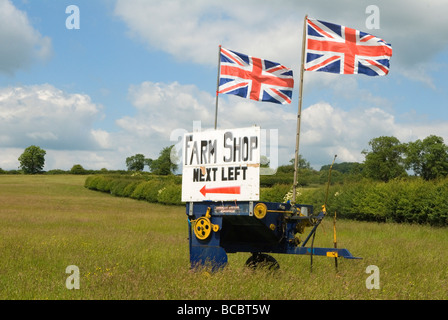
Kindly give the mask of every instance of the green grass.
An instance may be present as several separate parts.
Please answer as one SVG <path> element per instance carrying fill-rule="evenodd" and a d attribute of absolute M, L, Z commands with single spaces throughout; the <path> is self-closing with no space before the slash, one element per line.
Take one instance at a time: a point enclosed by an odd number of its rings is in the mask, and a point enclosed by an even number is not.
<path fill-rule="evenodd" d="M 218 273 L 192 272 L 189 267 L 188 236 L 185 208 L 177 206 L 167 206 L 113 196 L 84 189 L 85 176 L 68 175 L 62 176 L 18 176 L 0 175 L 0 299 L 237 299 L 278 299 L 285 300 L 308 299 L 448 299 L 448 229 L 417 225 L 383 224 L 338 220 L 338 246 L 347 248 L 356 256 L 361 256 L 363 260 L 339 260 L 339 273 L 334 272 L 334 259 L 315 256 L 311 274 L 309 256 L 274 255 L 282 268 L 274 274 L 263 271 L 252 272 L 243 267 L 248 253 L 229 254 L 229 265 Z M 328 218 L 318 230 L 315 246 L 333 246 L 332 218 Z M 68 290 L 64 284 L 68 276 L 64 271 L 71 264 L 80 268 L 80 290 Z M 365 271 L 368 265 L 377 265 L 380 271 L 380 290 L 366 290 L 365 281 L 369 275 Z"/>

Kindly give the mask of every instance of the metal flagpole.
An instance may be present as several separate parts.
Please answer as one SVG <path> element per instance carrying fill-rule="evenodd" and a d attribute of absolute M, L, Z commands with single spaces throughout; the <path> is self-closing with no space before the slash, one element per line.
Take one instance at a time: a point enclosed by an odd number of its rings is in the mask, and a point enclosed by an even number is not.
<path fill-rule="evenodd" d="M 217 123 L 218 107 L 218 97 L 220 74 L 220 69 L 221 51 L 221 45 L 219 45 L 218 62 L 218 69 L 217 84 L 216 95 L 215 112 L 215 119 L 214 128 L 216 131 L 217 127 Z"/>
<path fill-rule="evenodd" d="M 299 100 L 297 120 L 296 146 L 295 149 L 294 173 L 293 192 L 293 196 L 292 201 L 295 205 L 296 199 L 296 191 L 298 182 L 297 181 L 297 172 L 298 164 L 299 150 L 300 136 L 301 114 L 302 107 L 303 89 L 304 65 L 305 57 L 306 31 L 306 27 L 307 15 L 305 15 L 303 30 L 302 49 L 302 56 L 300 76 Z"/>
<path fill-rule="evenodd" d="M 336 228 L 336 211 L 335 211 L 333 223 L 334 239 L 334 248 L 337 249 L 337 245 Z M 338 270 L 338 259 L 336 255 L 335 257 L 335 265 L 336 273 Z"/>

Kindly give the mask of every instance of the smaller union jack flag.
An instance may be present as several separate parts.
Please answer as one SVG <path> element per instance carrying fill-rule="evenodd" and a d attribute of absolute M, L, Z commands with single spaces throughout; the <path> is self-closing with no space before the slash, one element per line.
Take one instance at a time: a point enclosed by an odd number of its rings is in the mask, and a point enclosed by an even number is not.
<path fill-rule="evenodd" d="M 306 25 L 306 56 L 305 71 L 319 71 L 342 74 L 365 74 L 369 76 L 383 76 L 388 74 L 389 70 L 389 61 L 392 55 L 392 46 L 379 38 L 364 32 L 343 26 L 330 23 L 318 20 L 307 18 Z"/>
<path fill-rule="evenodd" d="M 278 63 L 253 57 L 226 49 L 221 47 L 220 54 L 220 73 L 218 93 L 232 94 L 258 101 L 265 101 L 282 104 L 287 104 L 291 103 L 292 92 L 294 84 L 293 71 Z"/>

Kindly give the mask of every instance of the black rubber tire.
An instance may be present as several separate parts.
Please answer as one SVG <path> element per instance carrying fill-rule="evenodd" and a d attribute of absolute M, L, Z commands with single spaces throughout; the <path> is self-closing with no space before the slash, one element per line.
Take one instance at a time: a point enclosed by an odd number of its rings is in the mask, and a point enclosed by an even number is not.
<path fill-rule="evenodd" d="M 259 253 L 253 253 L 251 257 L 249 257 L 245 264 L 246 264 L 246 266 L 254 270 L 262 269 L 266 269 L 270 271 L 275 271 L 279 269 L 280 268 L 279 264 L 276 259 L 271 256 L 267 254 Z"/>

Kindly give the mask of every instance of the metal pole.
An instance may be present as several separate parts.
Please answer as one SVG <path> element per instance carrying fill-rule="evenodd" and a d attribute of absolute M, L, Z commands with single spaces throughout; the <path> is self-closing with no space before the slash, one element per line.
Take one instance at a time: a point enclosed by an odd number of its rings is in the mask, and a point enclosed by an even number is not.
<path fill-rule="evenodd" d="M 334 248 L 337 249 L 337 245 L 336 230 L 336 211 L 335 211 L 333 223 L 334 240 Z M 333 258 L 335 259 L 335 265 L 336 273 L 338 270 L 338 259 L 337 257 Z"/>
<path fill-rule="evenodd" d="M 214 127 L 215 131 L 217 128 L 217 124 L 218 108 L 218 98 L 219 92 L 218 94 L 219 89 L 220 73 L 220 69 L 221 51 L 221 45 L 219 45 L 218 62 L 218 69 L 217 84 L 216 95 L 215 112 L 215 120 Z"/>
<path fill-rule="evenodd" d="M 306 33 L 306 28 L 307 14 L 304 20 L 303 32 L 302 47 L 302 56 L 300 76 L 299 100 L 297 120 L 296 146 L 295 149 L 294 173 L 293 192 L 293 196 L 292 201 L 295 205 L 296 200 L 297 178 L 298 157 L 299 155 L 300 132 L 301 118 L 302 103 L 303 93 L 303 85 L 304 67 L 305 55 Z"/>
<path fill-rule="evenodd" d="M 331 181 L 331 177 L 332 169 L 336 159 L 337 155 L 335 155 L 332 164 L 330 165 L 329 172 L 327 186 L 326 190 L 325 201 L 323 208 L 325 215 L 326 213 L 326 209 L 328 197 L 329 189 Z"/>

